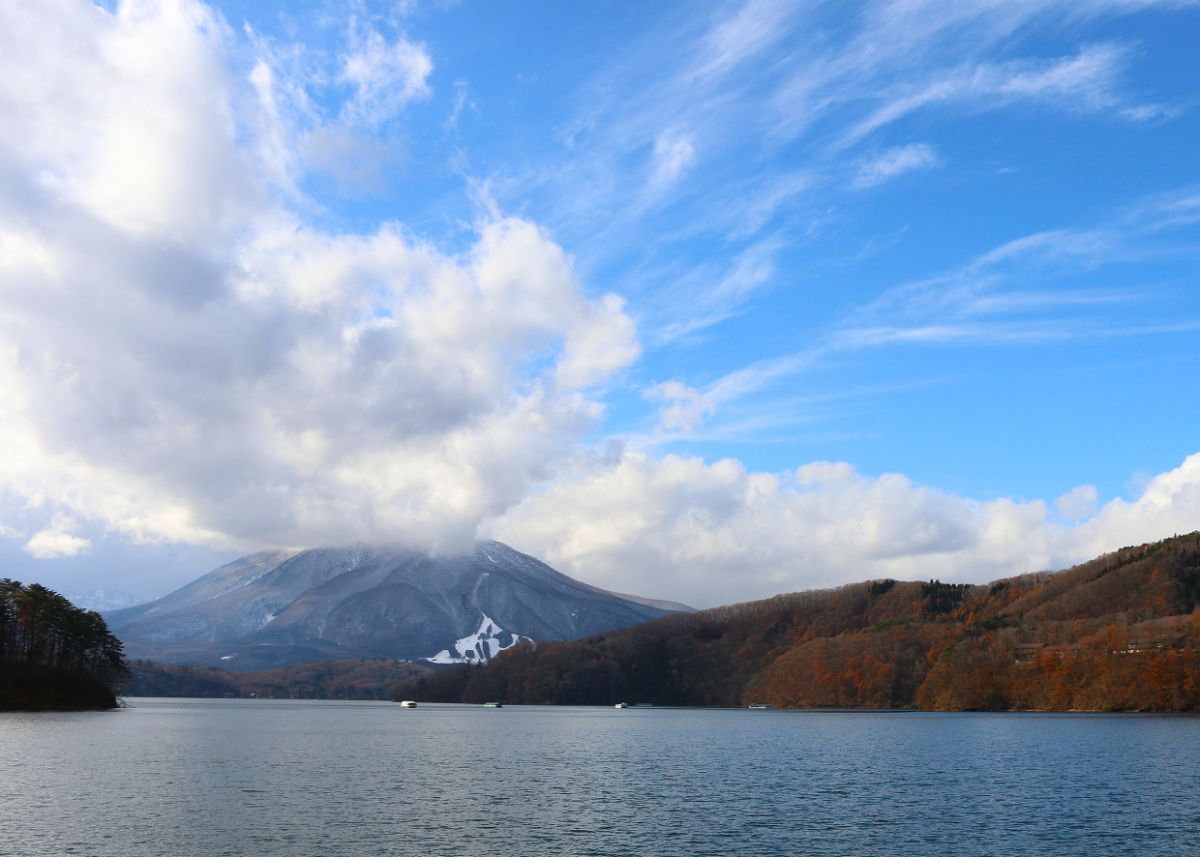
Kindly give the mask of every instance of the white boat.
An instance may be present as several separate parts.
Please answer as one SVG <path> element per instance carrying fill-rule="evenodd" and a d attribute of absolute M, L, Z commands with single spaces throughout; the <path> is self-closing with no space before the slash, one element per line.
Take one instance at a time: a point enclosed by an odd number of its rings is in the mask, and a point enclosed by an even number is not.
<path fill-rule="evenodd" d="M 627 703 L 620 702 L 616 704 L 615 703 L 614 708 L 619 709 L 626 709 L 630 707 Z"/>
<path fill-rule="evenodd" d="M 404 700 L 399 703 L 401 708 L 417 708 L 417 703 L 412 700 Z"/>
<path fill-rule="evenodd" d="M 760 703 L 754 703 L 756 704 L 751 704 L 747 707 L 752 710 L 769 710 L 773 708 L 772 704 Z"/>

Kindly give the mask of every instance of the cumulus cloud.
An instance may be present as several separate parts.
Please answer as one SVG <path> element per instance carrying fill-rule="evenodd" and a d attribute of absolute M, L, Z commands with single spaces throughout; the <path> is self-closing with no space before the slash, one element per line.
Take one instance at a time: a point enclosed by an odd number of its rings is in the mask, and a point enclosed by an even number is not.
<path fill-rule="evenodd" d="M 1055 500 L 1055 508 L 1064 519 L 1071 520 L 1079 520 L 1093 515 L 1096 510 L 1098 499 L 1098 491 L 1094 485 L 1080 485 Z"/>
<path fill-rule="evenodd" d="M 51 522 L 50 526 L 35 533 L 24 545 L 25 552 L 37 559 L 49 559 L 74 556 L 87 552 L 91 546 L 91 541 L 71 533 L 76 523 L 64 515 L 55 515 Z"/>
<path fill-rule="evenodd" d="M 918 484 L 902 475 L 863 476 L 846 463 L 815 462 L 784 474 L 754 473 L 732 459 L 708 464 L 700 459 L 670 456 L 657 460 L 633 451 L 591 465 L 577 475 L 523 501 L 490 525 L 493 533 L 567 571 L 616 589 L 680 599 L 704 606 L 872 578 L 931 579 L 983 582 L 1007 575 L 1062 567 L 1122 546 L 1194 530 L 1200 520 L 1200 453 L 1189 457 L 1180 467 L 1154 478 L 1136 501 L 1113 500 L 1074 525 L 1055 522 L 1045 501 L 974 500 Z"/>
<path fill-rule="evenodd" d="M 690 432 L 715 410 L 716 405 L 698 390 L 677 380 L 651 385 L 644 393 L 645 398 L 664 403 L 658 412 L 659 422 L 664 429 Z"/>
<path fill-rule="evenodd" d="M 277 200 L 297 165 L 280 154 L 296 148 L 269 97 L 275 85 L 260 64 L 243 82 L 228 75 L 228 27 L 201 3 L 124 3 L 113 13 L 82 2 L 4 8 L 0 52 L 14 73 L 0 80 L 5 135 L 0 142 L 0 408 L 0 489 L 48 515 L 57 512 L 136 540 L 242 547 L 400 540 L 435 550 L 458 548 L 474 537 L 479 519 L 502 511 L 545 478 L 599 414 L 600 402 L 588 393 L 638 355 L 636 331 L 617 295 L 587 296 L 562 249 L 534 223 L 497 214 L 483 222 L 467 250 L 449 254 L 389 223 L 364 234 L 317 229 Z M 429 68 L 412 45 L 388 44 L 368 33 L 344 72 L 354 88 L 350 109 L 378 116 L 423 92 Z M 87 541 L 53 525 L 30 539 L 27 549 L 38 557 L 84 550 Z M 67 47 L 45 52 L 35 33 L 59 32 Z"/>
<path fill-rule="evenodd" d="M 5 73 L 0 85 L 5 133 L 0 144 L 0 174 L 5 194 L 3 216 L 8 226 L 22 222 L 20 205 L 45 208 L 66 204 L 58 216 L 99 219 L 126 239 L 155 235 L 204 247 L 234 220 L 245 216 L 256 185 L 244 174 L 247 166 L 235 143 L 225 24 L 207 8 L 196 3 L 124 3 L 111 15 L 89 3 L 9 4 L 0 12 L 0 47 Z M 46 50 L 46 33 L 53 33 L 54 50 Z"/>

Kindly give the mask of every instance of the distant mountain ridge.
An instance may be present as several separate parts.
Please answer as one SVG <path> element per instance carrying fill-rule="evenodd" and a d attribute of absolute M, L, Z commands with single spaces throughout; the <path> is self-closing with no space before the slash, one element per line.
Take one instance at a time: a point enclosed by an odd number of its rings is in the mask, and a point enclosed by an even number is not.
<path fill-rule="evenodd" d="M 240 558 L 153 602 L 108 613 L 106 617 L 130 656 L 172 663 L 214 664 L 239 669 L 261 669 L 326 659 L 367 658 L 428 659 L 442 664 L 484 661 L 521 640 L 566 640 L 617 629 L 690 608 L 683 605 L 616 594 L 573 580 L 540 561 L 496 541 L 478 543 L 470 554 L 432 558 L 418 551 L 396 547 L 358 547 L 264 552 Z"/>
<path fill-rule="evenodd" d="M 62 594 L 77 607 L 100 612 L 108 612 L 135 606 L 145 603 L 145 599 L 128 592 L 102 589 L 95 589 L 90 591 L 72 590 L 63 591 Z"/>

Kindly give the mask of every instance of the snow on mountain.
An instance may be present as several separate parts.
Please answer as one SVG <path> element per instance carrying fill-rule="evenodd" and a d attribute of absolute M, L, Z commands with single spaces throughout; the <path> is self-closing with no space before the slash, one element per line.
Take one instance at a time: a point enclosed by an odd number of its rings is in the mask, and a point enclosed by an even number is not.
<path fill-rule="evenodd" d="M 502 651 L 520 642 L 533 642 L 532 638 L 505 631 L 489 617 L 485 613 L 478 628 L 474 633 L 458 639 L 451 647 L 425 659 L 432 663 L 445 664 L 478 663 L 489 661 Z"/>

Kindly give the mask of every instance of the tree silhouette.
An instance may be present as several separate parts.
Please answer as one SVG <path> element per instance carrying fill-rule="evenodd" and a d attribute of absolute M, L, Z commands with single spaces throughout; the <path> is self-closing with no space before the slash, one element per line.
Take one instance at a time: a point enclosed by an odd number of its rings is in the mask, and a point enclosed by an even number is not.
<path fill-rule="evenodd" d="M 0 579 L 0 707 L 75 707 L 86 703 L 86 707 L 105 707 L 100 702 L 115 701 L 111 687 L 127 673 L 121 640 L 111 633 L 99 613 L 78 608 L 62 595 L 39 584 L 22 585 L 18 580 Z"/>

